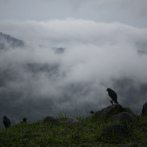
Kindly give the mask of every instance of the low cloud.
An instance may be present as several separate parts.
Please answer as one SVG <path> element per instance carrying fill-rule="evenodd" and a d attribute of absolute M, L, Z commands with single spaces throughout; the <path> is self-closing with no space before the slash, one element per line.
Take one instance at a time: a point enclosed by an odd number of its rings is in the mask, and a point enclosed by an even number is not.
<path fill-rule="evenodd" d="M 146 66 L 147 60 L 146 47 L 147 33 L 147 29 L 140 29 L 119 23 L 112 23 L 108 24 L 104 23 L 97 23 L 93 21 L 70 19 L 65 20 L 52 20 L 44 22 L 30 21 L 22 22 L 4 21 L 0 21 L 0 30 L 4 33 L 21 40 L 25 43 L 25 46 L 12 49 L 11 46 L 6 50 L 0 50 L 0 76 L 1 80 L 0 84 L 1 110 L 0 116 L 8 115 L 18 121 L 25 116 L 29 118 L 31 121 L 39 119 L 48 115 L 57 116 L 61 112 L 66 113 L 69 115 L 79 115 L 81 116 L 86 115 L 85 107 L 88 111 L 97 110 L 110 105 L 110 99 L 105 89 L 109 87 L 118 93 L 118 102 L 126 107 L 134 107 L 135 112 L 140 113 L 142 106 L 146 101 L 147 85 L 146 78 L 147 80 L 147 70 Z"/>

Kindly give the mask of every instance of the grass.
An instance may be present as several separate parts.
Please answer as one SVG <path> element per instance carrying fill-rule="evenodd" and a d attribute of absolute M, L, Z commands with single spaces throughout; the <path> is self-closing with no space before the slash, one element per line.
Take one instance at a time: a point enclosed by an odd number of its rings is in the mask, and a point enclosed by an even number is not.
<path fill-rule="evenodd" d="M 93 117 L 85 117 L 87 118 L 77 117 L 77 119 L 81 121 L 79 126 L 72 126 L 65 123 L 66 119 L 62 114 L 60 117 L 63 120 L 58 124 L 45 123 L 42 121 L 34 123 L 20 123 L 10 127 L 11 128 L 0 130 L 0 147 L 116 147 L 122 144 L 133 143 L 131 142 L 135 143 L 132 141 L 132 137 L 134 137 L 138 138 L 141 142 L 137 143 L 143 147 L 146 147 L 147 143 L 147 139 L 143 133 L 141 133 L 142 131 L 147 132 L 147 118 L 139 115 L 135 115 L 138 121 L 138 123 L 134 123 L 130 129 L 128 126 L 128 134 L 130 134 L 126 137 L 119 137 L 112 133 L 108 138 L 102 136 L 102 129 L 113 124 L 117 124 L 121 123 L 119 121 L 113 122 L 110 121 L 110 118 L 102 118 L 98 120 L 97 120 Z"/>

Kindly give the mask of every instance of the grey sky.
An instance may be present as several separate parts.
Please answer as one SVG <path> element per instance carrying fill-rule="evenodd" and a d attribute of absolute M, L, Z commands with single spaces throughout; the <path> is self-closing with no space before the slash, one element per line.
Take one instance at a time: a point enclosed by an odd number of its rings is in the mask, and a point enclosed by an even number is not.
<path fill-rule="evenodd" d="M 108 0 L 56 0 L 0 0 L 0 20 L 3 20 L 7 19 L 24 21 L 27 20 L 35 20 L 40 21 L 45 20 L 43 21 L 54 19 L 64 19 L 69 18 L 82 19 L 93 20 L 97 22 L 119 22 L 130 25 L 138 27 L 147 27 L 147 8 L 146 10 L 147 5 L 147 1 L 145 0 Z"/>
<path fill-rule="evenodd" d="M 0 109 L 0 118 L 6 114 L 18 122 L 24 117 L 28 117 L 28 120 L 32 121 L 40 119 L 48 115 L 55 116 L 62 112 L 72 116 L 82 116 L 86 115 L 85 108 L 89 111 L 94 111 L 110 105 L 110 99 L 105 89 L 109 87 L 116 91 L 118 95 L 118 102 L 125 107 L 133 108 L 135 112 L 140 113 L 143 105 L 146 101 L 147 93 L 147 64 L 147 11 L 146 9 L 147 1 L 143 0 L 112 0 L 52 0 L 0 0 L 0 31 L 11 36 L 21 40 L 25 43 L 25 47 L 13 49 L 7 42 L 0 42 L 6 44 L 7 50 L 0 50 L 0 100 L 1 104 Z"/>

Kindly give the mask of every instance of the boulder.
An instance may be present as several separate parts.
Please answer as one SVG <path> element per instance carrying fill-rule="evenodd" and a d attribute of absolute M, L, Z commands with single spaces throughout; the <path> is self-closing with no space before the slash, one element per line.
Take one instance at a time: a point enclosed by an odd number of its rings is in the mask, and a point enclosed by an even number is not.
<path fill-rule="evenodd" d="M 136 115 L 130 108 L 126 107 L 123 108 L 127 111 L 125 112 L 127 112 L 135 116 Z"/>
<path fill-rule="evenodd" d="M 116 125 L 112 125 L 107 127 L 102 130 L 102 136 L 111 136 L 112 133 L 114 133 L 114 135 L 119 136 L 126 136 L 127 135 L 127 131 L 125 130 L 125 126 L 122 124 L 114 124 Z"/>
<path fill-rule="evenodd" d="M 79 125 L 80 121 L 75 118 L 71 117 L 67 117 L 66 122 L 68 124 L 75 126 L 75 125 Z"/>
<path fill-rule="evenodd" d="M 126 111 L 121 105 L 117 104 L 116 105 L 105 107 L 107 108 L 104 108 L 101 110 L 97 112 L 95 112 L 94 117 L 98 118 L 112 116 L 118 114 L 122 112 L 126 112 Z"/>
<path fill-rule="evenodd" d="M 135 122 L 137 122 L 137 120 L 133 115 L 126 112 L 121 112 L 123 113 L 120 113 L 116 115 L 115 115 L 111 118 L 111 122 L 112 121 L 120 120 L 120 122 L 132 122 L 130 123 Z"/>
<path fill-rule="evenodd" d="M 59 123 L 59 120 L 53 117 L 49 116 L 48 116 L 44 119 L 44 123 L 50 123 L 55 124 Z"/>

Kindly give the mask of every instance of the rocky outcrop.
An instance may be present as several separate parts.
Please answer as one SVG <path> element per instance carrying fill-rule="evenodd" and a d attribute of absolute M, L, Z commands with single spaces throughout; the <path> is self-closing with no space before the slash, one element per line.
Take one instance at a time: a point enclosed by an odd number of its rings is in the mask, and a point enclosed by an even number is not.
<path fill-rule="evenodd" d="M 135 116 L 136 115 L 130 108 L 126 107 L 123 108 L 127 111 L 125 112 L 127 112 Z"/>
<path fill-rule="evenodd" d="M 10 45 L 10 46 L 15 48 L 16 47 L 23 47 L 24 46 L 24 42 L 23 41 L 10 36 L 10 35 L 5 34 L 1 32 L 0 33 L 0 49 L 4 49 L 5 47 L 5 45 L 6 43 Z"/>
<path fill-rule="evenodd" d="M 112 116 L 118 114 L 122 112 L 126 112 L 126 111 L 121 105 L 117 104 L 118 105 L 109 106 L 105 108 L 104 108 L 101 110 L 97 112 L 96 111 L 94 117 L 96 117 L 98 119 L 102 117 L 107 117 Z"/>
<path fill-rule="evenodd" d="M 55 118 L 51 116 L 47 116 L 44 120 L 44 123 L 48 123 L 57 124 L 61 122 L 61 121 L 65 122 L 66 124 L 73 125 L 74 126 L 79 125 L 80 121 L 75 118 L 71 117 L 67 117 L 66 120 L 67 121 L 63 121 L 65 119 L 60 118 Z"/>
<path fill-rule="evenodd" d="M 118 124 L 113 124 L 107 127 L 102 130 L 102 135 L 106 142 L 111 138 L 112 134 L 115 135 L 116 138 L 120 139 L 122 137 L 128 137 L 130 129 L 133 129 L 133 123 L 137 123 L 138 121 L 136 117 L 136 114 L 131 111 L 132 110 L 128 108 L 124 108 L 120 105 L 112 105 L 114 106 L 109 106 L 98 111 L 94 113 L 93 117 L 97 118 L 98 120 L 102 117 L 106 118 L 106 121 L 108 117 L 109 118 L 111 119 L 112 123 L 118 120 L 121 122 Z M 141 141 L 140 141 L 136 139 L 134 140 L 135 136 L 133 139 L 132 137 L 132 142 L 137 142 L 135 143 L 129 144 L 125 144 L 118 147 L 140 147 L 137 143 L 142 144 Z"/>
<path fill-rule="evenodd" d="M 103 117 L 104 117 L 106 121 L 108 117 L 110 120 L 111 118 L 112 124 L 108 126 L 103 128 L 102 133 L 101 132 L 102 141 L 107 142 L 107 141 L 109 142 L 112 137 L 113 140 L 112 133 L 115 137 L 115 140 L 113 141 L 112 139 L 112 143 L 120 144 L 119 143 L 121 142 L 117 142 L 117 137 L 119 141 L 119 139 L 123 138 L 121 137 L 126 138 L 130 137 L 130 131 L 134 131 L 132 130 L 134 127 L 134 122 L 136 126 L 138 122 L 137 118 L 139 118 L 135 116 L 138 116 L 130 110 L 132 109 L 122 107 L 121 105 L 117 104 L 115 105 L 106 107 L 101 110 L 95 112 L 89 117 L 94 118 L 96 118 L 97 124 L 97 125 L 101 125 L 98 123 L 101 122 L 100 118 Z M 123 144 L 116 147 L 142 147 L 138 144 L 144 145 L 144 144 L 140 139 L 135 136 L 134 136 L 129 139 L 131 139 L 129 144 Z M 68 125 L 68 124 L 74 126 L 80 125 L 80 121 L 77 119 L 72 117 L 68 117 L 63 119 L 62 119 L 63 121 L 62 122 Z M 45 118 L 44 122 L 50 122 L 52 123 L 61 122 L 61 120 L 60 118 L 54 118 L 49 116 Z M 77 131 L 76 133 L 73 133 L 72 138 L 76 139 L 77 141 L 80 137 L 80 136 Z M 147 114 L 146 109 L 147 111 L 147 103 L 143 106 L 143 110 L 142 112 L 144 115 Z M 83 129 L 83 131 L 91 131 L 86 125 Z M 145 137 L 147 133 L 142 131 L 141 134 L 143 134 Z M 121 122 L 117 124 L 115 124 L 115 123 L 118 119 Z"/>
<path fill-rule="evenodd" d="M 59 119 L 53 118 L 55 117 L 48 116 L 44 119 L 44 123 L 49 123 L 56 124 L 60 122 Z"/>
<path fill-rule="evenodd" d="M 120 120 L 120 122 L 131 122 L 129 123 L 133 122 L 137 122 L 137 120 L 133 115 L 126 112 L 121 112 L 123 113 L 120 113 L 116 115 L 115 115 L 110 119 L 113 121 Z"/>
<path fill-rule="evenodd" d="M 121 124 L 114 124 L 116 125 L 112 125 L 103 129 L 102 132 L 103 130 L 102 135 L 103 136 L 111 136 L 112 132 L 114 135 L 121 136 L 126 136 L 127 135 L 127 131 L 125 130 L 125 126 Z"/>
<path fill-rule="evenodd" d="M 74 126 L 77 125 L 79 125 L 80 121 L 75 118 L 71 117 L 69 117 L 66 119 L 66 123 Z"/>

